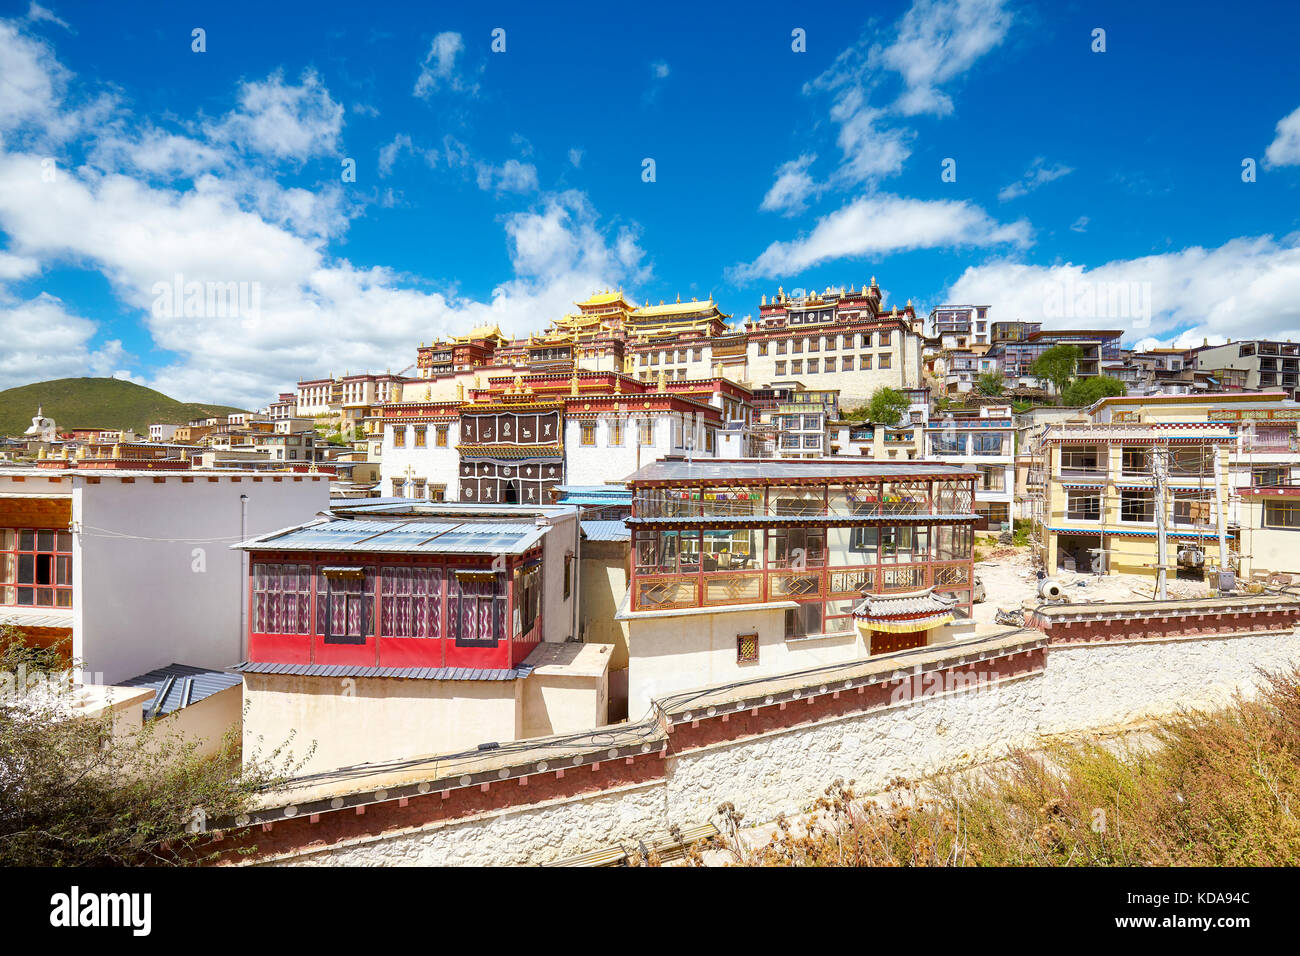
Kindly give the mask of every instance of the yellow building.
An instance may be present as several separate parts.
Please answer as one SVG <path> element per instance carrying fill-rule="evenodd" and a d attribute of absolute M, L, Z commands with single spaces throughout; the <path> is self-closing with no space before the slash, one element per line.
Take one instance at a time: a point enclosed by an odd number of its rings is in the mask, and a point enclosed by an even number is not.
<path fill-rule="evenodd" d="M 1227 423 L 1132 423 L 1106 424 L 1078 422 L 1050 426 L 1040 441 L 1041 480 L 1036 520 L 1043 565 L 1050 575 L 1058 570 L 1120 572 L 1169 579 L 1175 576 L 1202 579 L 1207 568 L 1230 567 L 1236 529 L 1228 526 L 1230 453 L 1237 443 L 1236 427 Z"/>

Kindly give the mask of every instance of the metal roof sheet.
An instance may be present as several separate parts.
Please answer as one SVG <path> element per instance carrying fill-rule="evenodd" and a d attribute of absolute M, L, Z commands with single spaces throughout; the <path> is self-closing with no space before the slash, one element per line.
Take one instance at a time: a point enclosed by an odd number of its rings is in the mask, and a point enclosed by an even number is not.
<path fill-rule="evenodd" d="M 327 551 L 359 553 L 521 554 L 532 548 L 550 529 L 551 525 L 539 526 L 531 521 L 469 521 L 453 522 L 430 520 L 392 521 L 369 521 L 336 517 L 254 538 L 233 546 L 245 550 Z"/>
<path fill-rule="evenodd" d="M 242 677 L 237 673 L 174 663 L 120 682 L 120 686 L 147 687 L 155 690 L 155 697 L 144 706 L 147 715 L 163 716 L 200 701 L 219 692 L 242 684 Z"/>
<path fill-rule="evenodd" d="M 583 521 L 581 526 L 584 537 L 592 541 L 630 541 L 630 530 L 622 520 L 591 520 Z"/>
<path fill-rule="evenodd" d="M 954 477 L 972 474 L 973 467 L 925 462 L 882 462 L 869 459 L 861 461 L 849 458 L 792 460 L 788 459 L 738 460 L 700 459 L 689 462 L 679 459 L 665 458 L 644 466 L 626 479 L 629 484 L 654 481 L 710 481 L 722 484 L 734 479 L 770 479 L 775 482 L 786 479 L 826 479 L 901 478 L 925 476 Z"/>
<path fill-rule="evenodd" d="M 236 666 L 235 670 L 245 673 L 332 677 L 358 677 L 441 680 L 494 681 L 513 680 L 526 677 L 533 671 L 532 667 L 523 665 L 508 669 L 453 667 L 396 667 L 341 665 L 295 664 L 249 661 Z"/>

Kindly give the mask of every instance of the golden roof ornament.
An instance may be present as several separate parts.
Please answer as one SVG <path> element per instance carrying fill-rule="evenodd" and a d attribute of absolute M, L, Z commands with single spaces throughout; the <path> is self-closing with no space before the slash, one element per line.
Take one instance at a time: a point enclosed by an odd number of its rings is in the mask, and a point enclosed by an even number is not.
<path fill-rule="evenodd" d="M 458 401 L 464 401 L 464 392 L 465 390 L 463 381 L 456 384 L 456 393 Z"/>
<path fill-rule="evenodd" d="M 897 307 L 898 306 L 894 305 L 891 311 L 891 317 L 898 317 L 898 312 Z"/>
<path fill-rule="evenodd" d="M 665 372 L 662 368 L 658 374 L 658 391 L 662 392 L 666 392 L 666 376 Z"/>
<path fill-rule="evenodd" d="M 871 279 L 871 288 L 875 288 L 877 284 L 876 281 L 876 277 L 873 275 Z"/>
<path fill-rule="evenodd" d="M 45 460 L 47 457 L 47 447 L 44 445 L 42 445 L 39 450 L 37 456 L 39 460 Z"/>
<path fill-rule="evenodd" d="M 571 375 L 570 384 L 570 395 L 575 396 L 579 395 L 579 381 L 576 368 Z"/>

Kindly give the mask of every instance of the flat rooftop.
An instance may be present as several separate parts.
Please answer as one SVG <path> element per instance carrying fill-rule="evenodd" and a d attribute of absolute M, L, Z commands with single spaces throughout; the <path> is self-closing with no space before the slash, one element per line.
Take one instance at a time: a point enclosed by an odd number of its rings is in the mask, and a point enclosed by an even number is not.
<path fill-rule="evenodd" d="M 724 484 L 737 481 L 760 482 L 803 481 L 840 481 L 879 478 L 916 478 L 929 477 L 950 478 L 977 477 L 977 472 L 969 467 L 922 461 L 900 462 L 853 459 L 847 456 L 838 458 L 797 459 L 702 459 L 689 462 L 682 458 L 670 457 L 648 464 L 624 480 L 630 486 L 657 483 L 711 483 Z"/>

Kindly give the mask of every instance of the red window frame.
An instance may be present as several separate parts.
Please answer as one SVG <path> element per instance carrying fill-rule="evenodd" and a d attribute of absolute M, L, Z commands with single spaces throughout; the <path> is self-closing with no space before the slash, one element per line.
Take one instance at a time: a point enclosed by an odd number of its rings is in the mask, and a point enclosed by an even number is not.
<path fill-rule="evenodd" d="M 72 561 L 72 534 L 65 528 L 2 528 L 0 532 L 0 606 L 71 608 L 73 604 Z M 42 558 L 47 559 L 46 570 L 42 574 Z M 29 600 L 22 600 L 24 592 L 28 592 Z M 32 578 L 26 582 L 19 580 L 24 576 Z M 31 570 L 25 573 L 24 564 Z"/>

